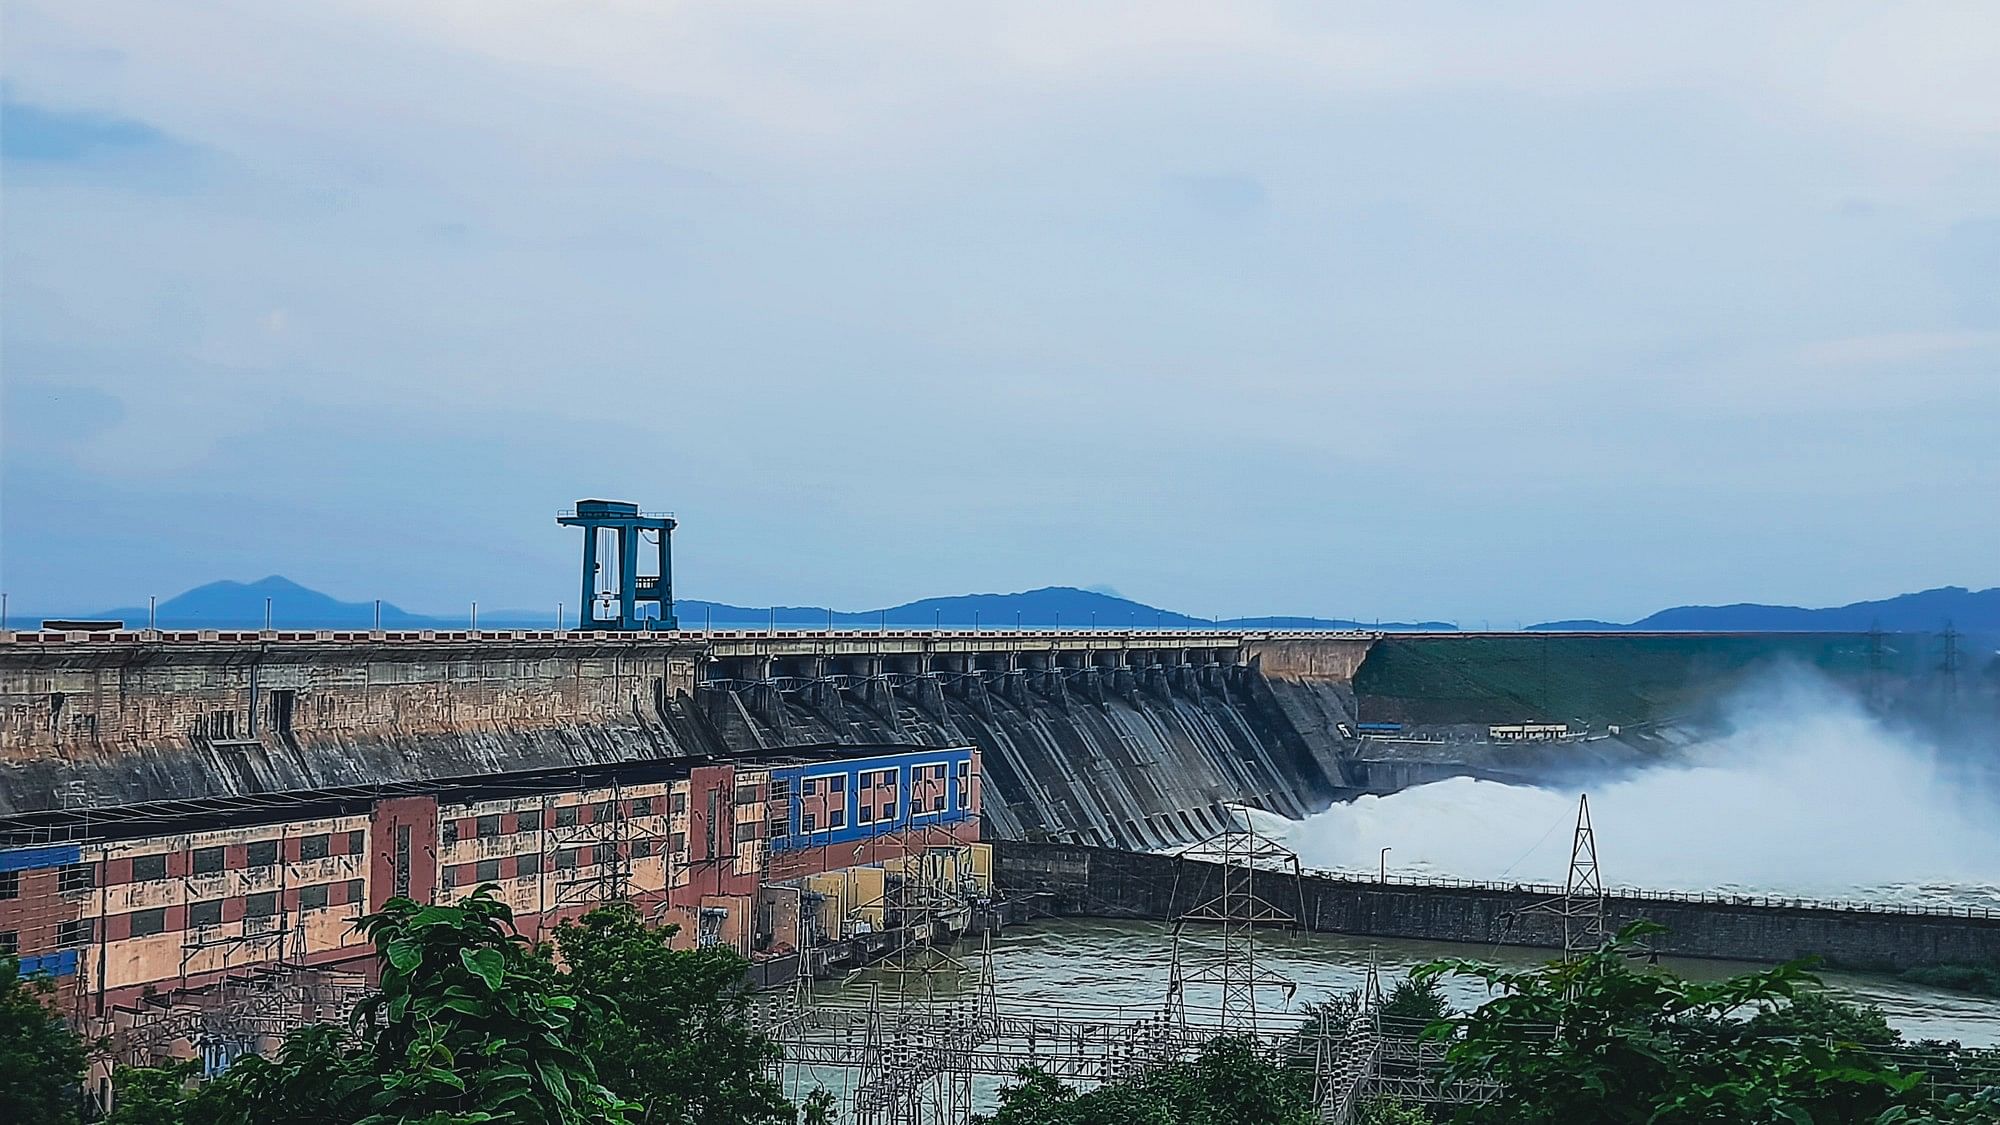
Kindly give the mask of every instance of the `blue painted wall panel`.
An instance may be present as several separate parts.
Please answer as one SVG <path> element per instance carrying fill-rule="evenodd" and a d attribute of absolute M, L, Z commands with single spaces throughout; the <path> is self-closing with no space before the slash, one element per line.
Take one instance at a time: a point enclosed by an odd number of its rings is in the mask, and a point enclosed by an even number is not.
<path fill-rule="evenodd" d="M 76 845 L 46 845 L 27 848 L 0 850 L 0 871 L 34 870 L 59 867 L 80 862 L 81 856 L 80 847 Z"/>
<path fill-rule="evenodd" d="M 27 976 L 44 973 L 57 978 L 75 975 L 77 970 L 78 950 L 67 949 L 53 952 L 21 956 L 20 961 L 20 975 Z"/>
<path fill-rule="evenodd" d="M 971 762 L 971 751 L 936 748 L 915 748 L 905 753 L 772 769 L 772 780 L 789 782 L 791 806 L 786 817 L 787 835 L 771 840 L 772 850 L 785 851 L 856 842 L 909 827 L 958 824 L 971 818 L 970 809 L 960 807 L 960 766 Z M 860 775 L 895 770 L 897 799 L 894 818 L 861 824 L 858 801 Z M 938 812 L 911 809 L 913 768 L 940 764 L 945 767 L 946 808 Z M 842 826 L 830 829 L 819 823 L 810 834 L 803 832 L 802 813 L 807 810 L 817 813 L 831 779 L 840 778 L 844 814 Z M 812 798 L 803 794 L 808 781 L 818 790 Z"/>

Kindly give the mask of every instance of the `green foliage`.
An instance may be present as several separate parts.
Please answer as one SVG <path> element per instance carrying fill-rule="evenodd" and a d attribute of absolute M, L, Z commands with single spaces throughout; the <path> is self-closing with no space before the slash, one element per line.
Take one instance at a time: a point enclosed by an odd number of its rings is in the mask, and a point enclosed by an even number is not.
<path fill-rule="evenodd" d="M 1900 979 L 1933 987 L 1949 989 L 1988 996 L 2000 997 L 2000 969 L 1965 965 L 1947 965 L 1909 969 L 1900 974 Z"/>
<path fill-rule="evenodd" d="M 1408 1026 L 1429 1024 L 1443 1018 L 1448 1011 L 1440 980 L 1436 977 L 1411 975 L 1397 983 L 1383 1002 L 1381 1012 L 1383 1019 Z"/>
<path fill-rule="evenodd" d="M 86 1059 L 86 1045 L 70 1030 L 47 1002 L 54 992 L 54 983 L 44 976 L 22 977 L 17 957 L 0 954 L 0 1121 L 16 1125 L 67 1125 L 78 1120 L 81 1099 L 80 1082 Z"/>
<path fill-rule="evenodd" d="M 557 944 L 567 969 L 561 986 L 584 1003 L 582 1022 L 601 1079 L 610 1089 L 644 1107 L 637 1121 L 673 1125 L 791 1125 L 796 1110 L 766 1071 L 781 1053 L 774 1043 L 755 1032 L 747 1021 L 746 961 L 732 950 L 720 946 L 697 950 L 673 950 L 668 943 L 672 928 L 648 928 L 631 906 L 622 904 L 601 909 L 558 929 Z"/>
<path fill-rule="evenodd" d="M 836 1103 L 833 1095 L 823 1088 L 815 1088 L 800 1107 L 800 1125 L 833 1125 Z"/>
<path fill-rule="evenodd" d="M 425 906 L 397 897 L 361 925 L 375 945 L 382 972 L 381 990 L 362 1004 L 353 1035 L 329 1026 L 309 1027 L 289 1036 L 275 1060 L 247 1057 L 199 1093 L 189 1118 L 225 1125 L 256 1125 L 278 1121 L 308 1125 L 461 1125 L 501 1121 L 523 1125 L 625 1125 L 633 1108 L 598 1082 L 581 1027 L 587 1003 L 560 989 L 548 958 L 513 931 L 511 911 L 483 886 L 456 906 Z"/>
<path fill-rule="evenodd" d="M 1356 1125 L 1434 1125 L 1435 1120 L 1427 1110 L 1420 1106 L 1408 1104 L 1394 1098 L 1372 1102 L 1362 1109 Z"/>
<path fill-rule="evenodd" d="M 1448 1077 L 1499 1083 L 1498 1101 L 1460 1111 L 1459 1122 L 1547 1125 L 1587 1121 L 1604 1125 L 1691 1125 L 1695 1123 L 1766 1122 L 1800 1125 L 1980 1120 L 1985 1109 L 1970 1100 L 1934 1097 L 1924 1069 L 1906 1069 L 1908 1054 L 1887 1055 L 1901 1040 L 1878 1013 L 1827 997 L 1800 962 L 1708 983 L 1689 981 L 1657 968 L 1635 965 L 1636 939 L 1661 928 L 1637 922 L 1593 954 L 1517 973 L 1466 961 L 1440 962 L 1417 971 L 1428 978 L 1449 972 L 1481 981 L 1503 993 L 1476 1010 L 1432 1028 L 1431 1037 L 1448 1039 Z M 1952 1043 L 1924 1057 L 1946 1063 L 1962 1052 Z"/>
<path fill-rule="evenodd" d="M 1313 1120 L 1309 1077 L 1261 1057 L 1250 1042 L 1235 1037 L 1212 1040 L 1194 1061 L 1169 1065 L 1128 1080 L 1080 1093 L 1037 1069 L 1023 1070 L 1020 1083 L 1002 1088 L 1000 1108 L 992 1117 L 980 1119 L 994 1125 L 1175 1125 L 1305 1125 Z"/>
<path fill-rule="evenodd" d="M 182 1125 L 188 1121 L 187 1110 L 193 1091 L 192 1083 L 200 1064 L 191 1060 L 150 1067 L 118 1066 L 113 1073 L 113 1110 L 104 1118 L 106 1125 Z"/>

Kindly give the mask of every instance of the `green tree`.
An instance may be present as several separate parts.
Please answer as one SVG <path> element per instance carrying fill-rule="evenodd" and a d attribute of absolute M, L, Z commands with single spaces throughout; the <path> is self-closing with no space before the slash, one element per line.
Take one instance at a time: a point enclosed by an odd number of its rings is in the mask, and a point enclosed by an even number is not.
<path fill-rule="evenodd" d="M 191 1060 L 148 1067 L 117 1066 L 113 1072 L 112 1110 L 104 1119 L 105 1125 L 182 1125 L 186 1120 L 186 1110 L 193 1093 L 192 1082 L 200 1063 Z"/>
<path fill-rule="evenodd" d="M 1381 1006 L 1380 1014 L 1385 1021 L 1391 1021 L 1404 1026 L 1426 1026 L 1444 1017 L 1448 1009 L 1439 979 L 1434 976 L 1409 975 L 1396 984 Z"/>
<path fill-rule="evenodd" d="M 1467 961 L 1442 962 L 1417 970 L 1420 977 L 1452 973 L 1482 981 L 1503 995 L 1431 1029 L 1434 1037 L 1449 1038 L 1448 1077 L 1499 1083 L 1498 1101 L 1462 1112 L 1459 1120 L 1534 1125 L 1590 1121 L 1604 1125 L 1686 1125 L 1729 1122 L 1780 1122 L 1804 1125 L 1877 1121 L 1883 1114 L 1919 1103 L 1922 1073 L 1903 1073 L 1871 1057 L 1866 1046 L 1823 1033 L 1836 1023 L 1872 1032 L 1872 1021 L 1826 1008 L 1802 962 L 1712 982 L 1689 981 L 1659 968 L 1635 966 L 1636 939 L 1661 927 L 1637 922 L 1593 954 L 1517 973 Z M 1754 1013 L 1790 1012 L 1797 1025 L 1786 1030 L 1777 1014 L 1759 1028 Z"/>
<path fill-rule="evenodd" d="M 501 1121 L 523 1125 L 626 1125 L 631 1107 L 598 1082 L 581 1028 L 590 1002 L 564 991 L 545 952 L 534 948 L 512 928 L 512 912 L 484 886 L 455 906 L 426 906 L 398 897 L 360 924 L 376 947 L 382 974 L 381 989 L 361 1005 L 353 1034 L 322 1024 L 289 1035 L 275 1059 L 245 1058 L 197 1095 L 188 1118 L 222 1125 L 464 1125 Z"/>
<path fill-rule="evenodd" d="M 48 1002 L 56 987 L 46 976 L 22 976 L 17 957 L 0 954 L 0 1121 L 22 1125 L 67 1125 L 78 1120 L 81 1103 L 81 1083 L 86 1061 L 86 1044 L 70 1030 Z"/>
<path fill-rule="evenodd" d="M 1020 1083 L 1003 1087 L 998 1112 L 985 1120 L 994 1125 L 1182 1125 L 1299 1125 L 1313 1121 L 1310 1076 L 1279 1064 L 1258 1053 L 1251 1041 L 1227 1036 L 1210 1041 L 1195 1060 L 1160 1067 L 1133 1078 L 1080 1093 L 1043 1072 L 1031 1068 L 1022 1072 Z"/>
<path fill-rule="evenodd" d="M 662 1125 L 791 1125 L 797 1112 L 767 1070 L 781 1056 L 778 1047 L 748 1023 L 747 961 L 732 950 L 718 946 L 695 950 L 675 950 L 668 944 L 674 928 L 648 928 L 631 905 L 619 904 L 597 910 L 559 928 L 556 939 L 566 970 L 561 986 L 583 1003 L 582 1025 L 602 1081 L 613 1091 L 643 1107 L 634 1119 Z"/>
<path fill-rule="evenodd" d="M 1421 1106 L 1409 1104 L 1393 1098 L 1371 1102 L 1361 1110 L 1357 1125 L 1434 1125 L 1434 1119 L 1428 1111 Z"/>

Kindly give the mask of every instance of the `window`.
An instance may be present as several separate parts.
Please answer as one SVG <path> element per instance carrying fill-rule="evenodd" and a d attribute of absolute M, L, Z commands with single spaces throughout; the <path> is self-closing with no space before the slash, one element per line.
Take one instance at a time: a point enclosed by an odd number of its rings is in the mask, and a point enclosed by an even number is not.
<path fill-rule="evenodd" d="M 501 833 L 501 817 L 497 814 L 488 814 L 477 817 L 475 823 L 475 836 L 482 839 L 498 837 Z"/>
<path fill-rule="evenodd" d="M 226 849 L 222 846 L 212 846 L 195 849 L 192 854 L 192 873 L 197 875 L 217 873 L 223 871 L 226 865 Z"/>
<path fill-rule="evenodd" d="M 134 938 L 149 936 L 165 932 L 165 908 L 154 908 L 134 912 L 130 917 L 130 936 Z"/>
<path fill-rule="evenodd" d="M 539 874 L 542 866 L 540 854 L 531 853 L 516 856 L 516 876 L 530 876 Z"/>
<path fill-rule="evenodd" d="M 592 811 L 592 822 L 600 824 L 611 822 L 614 818 L 614 804 L 608 800 L 596 804 Z"/>
<path fill-rule="evenodd" d="M 0 900 L 15 899 L 19 897 L 19 872 L 15 870 L 0 872 Z"/>
<path fill-rule="evenodd" d="M 448 893 L 454 890 L 456 883 L 455 866 L 445 866 L 440 869 L 440 893 Z"/>
<path fill-rule="evenodd" d="M 754 804 L 762 800 L 761 787 L 755 783 L 743 783 L 736 786 L 734 792 L 733 800 L 735 804 L 740 805 Z"/>
<path fill-rule="evenodd" d="M 671 809 L 673 813 L 678 814 L 686 813 L 688 809 L 688 793 L 683 789 L 672 794 L 671 803 Z"/>
<path fill-rule="evenodd" d="M 245 918 L 263 918 L 277 914 L 277 892 L 263 892 L 246 896 L 245 904 Z"/>
<path fill-rule="evenodd" d="M 475 865 L 474 879 L 476 883 L 482 883 L 497 882 L 500 877 L 500 864 L 497 859 L 479 860 Z"/>
<path fill-rule="evenodd" d="M 364 885 L 362 879 L 347 880 L 344 886 L 344 896 L 343 901 L 348 904 L 359 904 L 363 902 L 364 896 Z"/>
<path fill-rule="evenodd" d="M 670 846 L 672 853 L 681 854 L 688 850 L 687 837 L 685 833 L 672 833 L 670 840 Z"/>
<path fill-rule="evenodd" d="M 801 815 L 800 826 L 801 834 L 810 835 L 818 831 L 817 819 L 813 813 L 804 811 Z"/>
<path fill-rule="evenodd" d="M 540 831 L 542 824 L 542 815 L 540 810 L 528 810 L 517 813 L 517 831 Z"/>
<path fill-rule="evenodd" d="M 276 863 L 278 854 L 276 841 L 265 840 L 249 843 L 246 847 L 246 865 L 253 868 L 270 866 Z"/>
<path fill-rule="evenodd" d="M 352 830 L 347 833 L 347 855 L 358 855 L 363 853 L 365 849 L 365 833 L 361 830 Z"/>
<path fill-rule="evenodd" d="M 844 803 L 832 805 L 826 808 L 826 826 L 828 830 L 836 830 L 846 827 L 846 809 Z"/>
<path fill-rule="evenodd" d="M 818 794 L 819 779 L 815 778 L 806 778 L 801 782 L 800 791 L 802 797 L 812 797 Z"/>
<path fill-rule="evenodd" d="M 733 836 L 733 842 L 740 844 L 755 841 L 761 839 L 763 835 L 760 824 L 754 821 L 740 823 L 735 825 Z"/>
<path fill-rule="evenodd" d="M 652 796 L 635 798 L 631 804 L 631 816 L 649 816 L 654 814 L 654 802 Z"/>
<path fill-rule="evenodd" d="M 132 861 L 132 881 L 137 882 L 157 881 L 166 878 L 166 855 L 162 853 L 134 857 Z"/>
<path fill-rule="evenodd" d="M 192 903 L 188 906 L 188 926 L 193 928 L 220 924 L 222 917 L 222 903 L 219 899 Z"/>
<path fill-rule="evenodd" d="M 292 733 L 293 714 L 296 694 L 295 689 L 273 689 L 271 696 L 271 710 L 274 732 L 281 736 Z"/>
<path fill-rule="evenodd" d="M 401 897 L 408 897 L 411 887 L 411 863 L 412 829 L 408 824 L 396 826 L 394 857 L 393 856 L 393 879 L 394 895 Z"/>
<path fill-rule="evenodd" d="M 18 954 L 19 946 L 18 931 L 0 931 L 0 954 L 9 955 Z"/>
<path fill-rule="evenodd" d="M 323 909 L 329 905 L 330 897 L 330 884 L 318 884 L 302 887 L 299 893 L 299 906 L 301 910 Z"/>
<path fill-rule="evenodd" d="M 95 938 L 95 919 L 86 918 L 82 919 L 62 921 L 57 927 L 56 943 L 59 948 L 64 948 L 91 944 Z"/>
<path fill-rule="evenodd" d="M 648 858 L 654 853 L 654 841 L 650 839 L 640 839 L 632 842 L 631 847 L 631 857 L 636 858 Z"/>
<path fill-rule="evenodd" d="M 926 813 L 932 814 L 944 812 L 948 799 L 946 782 L 947 772 L 945 764 L 941 763 L 915 765 L 911 769 L 911 810 L 913 814 Z"/>
<path fill-rule="evenodd" d="M 554 811 L 554 822 L 556 828 L 575 827 L 580 821 L 580 809 L 576 806 L 559 806 Z"/>
<path fill-rule="evenodd" d="M 892 822 L 896 819 L 899 799 L 897 771 L 893 768 L 863 772 L 859 774 L 859 804 L 858 823 L 864 825 Z"/>
<path fill-rule="evenodd" d="M 826 778 L 827 790 L 830 794 L 844 794 L 846 787 L 846 775 L 833 775 Z"/>
<path fill-rule="evenodd" d="M 441 839 L 442 843 L 447 846 L 455 844 L 458 839 L 458 825 L 456 819 L 447 819 L 440 822 Z"/>
<path fill-rule="evenodd" d="M 95 868 L 89 864 L 70 864 L 59 869 L 58 890 L 64 893 L 92 889 L 95 885 Z"/>
<path fill-rule="evenodd" d="M 563 849 L 556 852 L 554 858 L 554 865 L 556 869 L 561 870 L 573 869 L 578 866 L 579 849 Z"/>
<path fill-rule="evenodd" d="M 966 810 L 970 808 L 971 785 L 970 764 L 969 760 L 958 762 L 957 767 L 957 782 L 956 807 L 961 810 Z"/>
<path fill-rule="evenodd" d="M 302 861 L 322 860 L 330 856 L 331 837 L 325 833 L 304 837 L 301 841 L 300 857 Z"/>

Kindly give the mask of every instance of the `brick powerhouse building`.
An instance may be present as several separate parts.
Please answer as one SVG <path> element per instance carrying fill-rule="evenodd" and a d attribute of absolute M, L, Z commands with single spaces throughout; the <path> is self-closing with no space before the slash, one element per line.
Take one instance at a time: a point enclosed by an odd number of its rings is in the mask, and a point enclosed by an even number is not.
<path fill-rule="evenodd" d="M 970 748 L 846 748 L 721 759 L 662 761 L 390 786 L 132 806 L 83 814 L 37 814 L 0 820 L 0 948 L 18 953 L 25 969 L 57 977 L 61 1002 L 85 1028 L 117 1037 L 125 1057 L 187 1052 L 231 1028 L 236 1039 L 213 1057 L 219 1062 L 314 1014 L 327 994 L 273 981 L 276 967 L 316 980 L 367 967 L 371 954 L 351 922 L 394 896 L 446 900 L 490 882 L 514 910 L 522 933 L 536 938 L 612 897 L 634 901 L 649 917 L 678 924 L 680 943 L 725 943 L 761 962 L 824 949 L 883 925 L 885 874 L 908 852 L 948 846 L 983 880 L 990 867 L 978 837 L 979 768 Z M 247 1020 L 221 1011 L 256 991 L 257 980 L 285 1013 Z"/>

